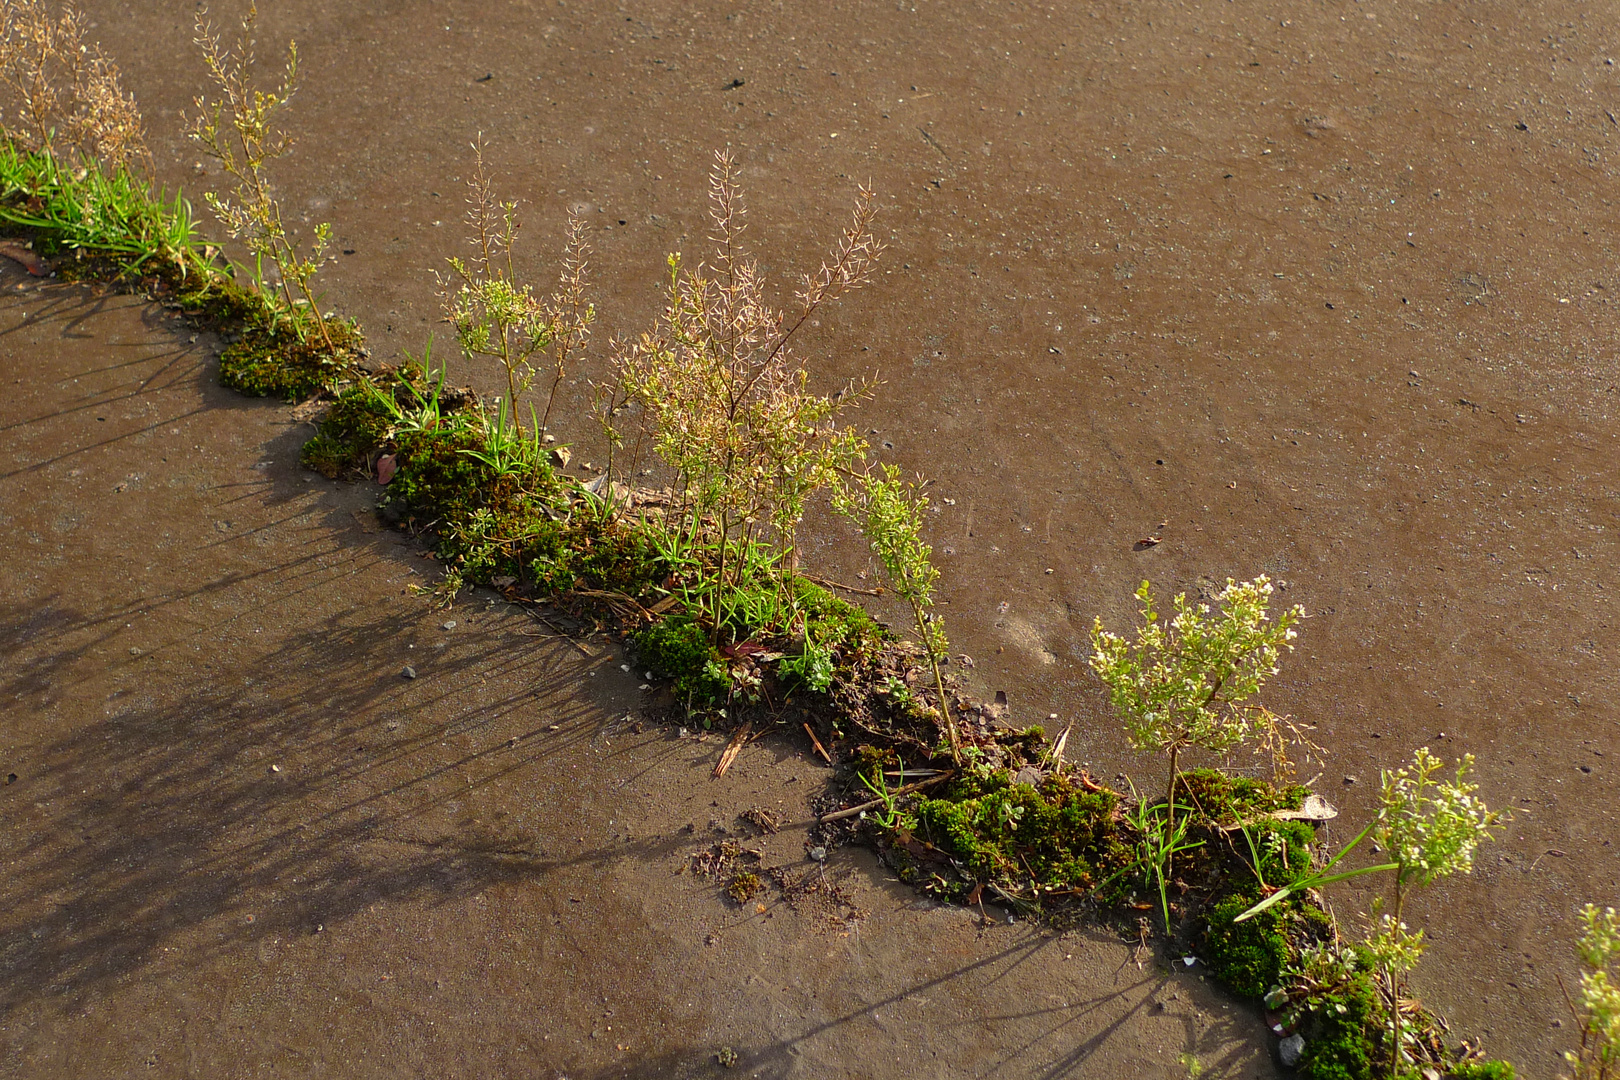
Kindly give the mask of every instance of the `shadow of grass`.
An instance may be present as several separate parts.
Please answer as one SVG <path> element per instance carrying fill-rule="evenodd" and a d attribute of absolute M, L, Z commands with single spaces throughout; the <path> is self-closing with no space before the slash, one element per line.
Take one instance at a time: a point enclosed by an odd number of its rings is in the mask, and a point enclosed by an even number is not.
<path fill-rule="evenodd" d="M 567 866 L 668 855 L 682 845 L 676 840 L 614 845 L 558 858 L 543 847 L 533 830 L 454 813 L 479 790 L 526 783 L 602 732 L 605 713 L 596 703 L 568 692 L 578 681 L 563 641 L 517 651 L 500 631 L 473 636 L 456 653 L 457 677 L 406 682 L 393 666 L 402 619 L 334 619 L 289 638 L 283 648 L 228 674 L 110 704 L 104 719 L 88 721 L 12 765 L 20 777 L 0 790 L 8 819 L 7 874 L 0 889 L 0 1012 L 46 995 L 78 995 L 134 975 L 159 952 L 177 947 L 198 964 L 269 935 L 310 933 L 380 901 L 448 901 L 505 882 L 528 880 Z M 0 695 L 26 698 L 62 674 L 49 646 L 95 628 L 99 620 L 53 606 L 36 608 L 0 607 L 0 641 L 27 636 L 39 659 L 0 679 Z"/>

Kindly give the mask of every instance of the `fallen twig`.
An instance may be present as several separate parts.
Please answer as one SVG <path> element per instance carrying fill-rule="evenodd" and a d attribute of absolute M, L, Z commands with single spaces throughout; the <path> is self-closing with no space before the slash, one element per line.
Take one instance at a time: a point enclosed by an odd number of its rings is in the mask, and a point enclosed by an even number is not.
<path fill-rule="evenodd" d="M 853 587 L 826 579 L 809 575 L 803 575 L 805 579 L 828 588 L 834 588 L 854 594 L 870 596 L 881 596 L 883 592 L 882 588 L 865 589 Z"/>
<path fill-rule="evenodd" d="M 549 619 L 535 610 L 531 607 L 526 606 L 522 608 L 533 618 L 549 627 L 555 632 L 555 636 L 563 638 L 581 650 L 586 657 L 595 657 L 593 653 L 581 642 Z M 536 636 L 525 634 L 520 632 L 520 636 Z"/>
<path fill-rule="evenodd" d="M 901 787 L 890 794 L 887 799 L 882 798 L 874 799 L 856 806 L 823 815 L 817 818 L 817 823 L 825 823 L 855 816 L 862 812 L 883 804 L 900 796 L 937 784 L 954 776 L 956 771 L 950 770 L 925 780 Z"/>
<path fill-rule="evenodd" d="M 816 751 L 830 764 L 833 764 L 830 755 L 820 742 L 808 723 L 802 724 Z"/>

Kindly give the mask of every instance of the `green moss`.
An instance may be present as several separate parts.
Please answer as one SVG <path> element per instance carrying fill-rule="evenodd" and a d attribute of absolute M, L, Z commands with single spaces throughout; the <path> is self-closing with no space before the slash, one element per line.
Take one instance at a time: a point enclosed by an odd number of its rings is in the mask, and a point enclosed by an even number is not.
<path fill-rule="evenodd" d="M 199 274 L 176 282 L 177 290 L 176 301 L 183 312 L 202 323 L 224 327 L 244 324 L 262 315 L 264 308 L 261 298 L 222 274 Z"/>
<path fill-rule="evenodd" d="M 643 524 L 604 512 L 589 504 L 576 504 L 566 524 L 548 534 L 539 531 L 525 546 L 524 556 L 531 580 L 541 593 L 561 594 L 580 589 L 620 593 L 643 600 L 667 571 Z"/>
<path fill-rule="evenodd" d="M 334 479 L 351 467 L 351 446 L 321 434 L 317 434 L 300 449 L 300 461 L 303 466 L 324 476 Z"/>
<path fill-rule="evenodd" d="M 941 797 L 922 800 L 915 809 L 916 836 L 950 854 L 976 882 L 993 882 L 1021 893 L 1047 894 L 1082 895 L 1096 888 L 1111 872 L 1131 862 L 1131 852 L 1118 836 L 1118 796 L 1111 792 L 1085 792 L 1063 777 L 1049 776 L 1038 787 L 1012 783 L 1006 770 L 984 775 L 969 776 L 952 783 Z M 965 893 L 972 883 L 963 883 L 959 891 Z"/>
<path fill-rule="evenodd" d="M 1218 979 L 1234 992 L 1244 997 L 1259 998 L 1276 984 L 1293 951 L 1288 938 L 1288 920 L 1286 912 L 1275 906 L 1242 923 L 1233 923 L 1234 919 L 1255 902 L 1249 895 L 1237 894 L 1217 903 L 1207 914 L 1207 927 L 1200 953 Z"/>
<path fill-rule="evenodd" d="M 1279 983 L 1285 965 L 1296 957 L 1299 943 L 1316 939 L 1329 932 L 1328 917 L 1317 908 L 1296 904 L 1278 904 L 1239 924 L 1233 920 L 1260 899 L 1257 891 L 1232 894 L 1214 904 L 1205 915 L 1203 940 L 1199 953 L 1219 980 L 1238 995 L 1258 999 Z"/>
<path fill-rule="evenodd" d="M 327 324 L 336 348 L 331 351 L 312 329 L 300 334 L 285 323 L 265 317 L 255 317 L 241 327 L 240 337 L 223 351 L 220 358 L 220 383 L 245 395 L 257 397 L 275 396 L 291 402 L 303 401 L 335 386 L 352 372 L 353 358 L 363 343 L 355 326 L 333 319 Z"/>
<path fill-rule="evenodd" d="M 378 379 L 362 375 L 360 383 L 341 392 L 320 422 L 316 436 L 307 443 L 301 452 L 301 461 L 305 466 L 330 478 L 336 478 L 345 472 L 368 468 L 371 453 L 382 448 L 388 438 L 392 419 L 384 403 L 379 401 L 373 389 L 381 381 L 394 382 L 405 377 L 391 373 Z"/>
<path fill-rule="evenodd" d="M 1382 1010 L 1378 1008 L 1371 976 L 1363 971 L 1354 978 L 1341 996 L 1329 1000 L 1305 1015 L 1298 1028 L 1306 1044 L 1296 1071 L 1303 1080 L 1372 1080 L 1378 1056 L 1378 1035 L 1381 1031 Z"/>
<path fill-rule="evenodd" d="M 805 617 L 816 639 L 830 647 L 841 645 L 858 646 L 867 638 L 882 635 L 881 629 L 864 609 L 833 596 L 831 592 L 801 577 L 793 577 L 788 580 L 787 585 L 794 602 Z"/>
<path fill-rule="evenodd" d="M 684 615 L 667 618 L 643 630 L 635 639 L 642 660 L 655 671 L 673 680 L 675 694 L 702 704 L 724 700 L 729 688 L 729 681 L 703 629 Z"/>
<path fill-rule="evenodd" d="M 1453 1080 L 1515 1080 L 1515 1069 L 1511 1063 L 1501 1060 L 1469 1062 L 1453 1066 L 1447 1075 Z"/>
<path fill-rule="evenodd" d="M 398 469 L 387 490 L 384 503 L 408 521 L 428 525 L 436 521 L 465 522 L 476 509 L 483 508 L 494 479 L 492 469 L 464 450 L 481 450 L 483 443 L 477 432 L 465 424 L 450 424 L 440 428 L 403 434 L 398 440 Z"/>
<path fill-rule="evenodd" d="M 876 783 L 881 772 L 885 770 L 898 769 L 902 762 L 897 752 L 891 748 L 885 747 L 880 748 L 863 743 L 854 750 L 850 757 L 851 764 L 856 773 Z"/>
<path fill-rule="evenodd" d="M 742 871 L 735 874 L 727 887 L 726 891 L 733 901 L 739 905 L 744 904 L 751 900 L 765 888 L 764 883 L 757 873 L 750 871 Z"/>
<path fill-rule="evenodd" d="M 1213 823 L 1220 825 L 1228 825 L 1277 811 L 1299 809 L 1310 791 L 1298 785 L 1278 788 L 1262 780 L 1228 776 L 1214 769 L 1197 769 L 1181 773 L 1176 795 L 1178 805 L 1184 801 Z"/>

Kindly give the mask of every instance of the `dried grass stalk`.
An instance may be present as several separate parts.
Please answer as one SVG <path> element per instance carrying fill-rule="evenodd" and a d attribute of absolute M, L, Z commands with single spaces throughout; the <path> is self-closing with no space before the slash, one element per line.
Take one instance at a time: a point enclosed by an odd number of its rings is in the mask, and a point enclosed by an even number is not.
<path fill-rule="evenodd" d="M 86 38 L 88 21 L 70 0 L 58 12 L 45 0 L 0 0 L 0 85 L 7 93 L 10 116 L 0 112 L 0 127 L 8 138 L 34 151 L 67 148 L 117 169 L 149 158 L 142 118 L 133 96 L 122 89 L 118 65 Z"/>
<path fill-rule="evenodd" d="M 876 210 L 872 190 L 862 187 L 838 245 L 816 272 L 803 276 L 792 321 L 768 301 L 763 276 L 743 245 L 745 216 L 734 157 L 727 151 L 717 153 L 710 186 L 713 255 L 694 270 L 685 269 L 679 253 L 669 256 L 666 307 L 655 327 L 635 340 L 615 343 L 615 371 L 626 397 L 646 424 L 656 454 L 674 471 L 679 514 L 697 545 L 718 552 L 723 583 L 730 545 L 767 538 L 793 564 L 796 527 L 811 493 L 834 482 L 865 449 L 852 433 L 835 425 L 836 414 L 866 393 L 866 386 L 849 386 L 828 397 L 809 392 L 807 369 L 791 347 L 796 333 L 826 304 L 864 285 L 870 278 L 882 248 L 870 227 Z"/>

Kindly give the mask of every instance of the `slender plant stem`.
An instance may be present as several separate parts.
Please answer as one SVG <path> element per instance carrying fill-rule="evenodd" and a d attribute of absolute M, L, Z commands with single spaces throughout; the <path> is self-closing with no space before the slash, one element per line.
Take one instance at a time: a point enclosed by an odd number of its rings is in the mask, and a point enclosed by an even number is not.
<path fill-rule="evenodd" d="M 1174 794 L 1178 777 L 1178 768 L 1179 744 L 1173 744 L 1170 748 L 1170 776 L 1167 797 L 1167 835 L 1174 835 L 1175 818 L 1174 813 Z M 1164 871 L 1167 876 L 1170 872 L 1173 850 L 1166 854 Z"/>
<path fill-rule="evenodd" d="M 1389 988 L 1391 1017 L 1391 1075 L 1392 1080 L 1399 1076 L 1401 1048 L 1401 1023 L 1400 1016 L 1399 975 L 1392 964 L 1387 967 L 1386 976 Z M 1398 934 L 1400 930 L 1402 909 L 1404 900 L 1403 887 L 1404 868 L 1398 868 L 1394 889 L 1391 934 Z"/>
<path fill-rule="evenodd" d="M 552 413 L 554 399 L 563 377 L 562 363 L 559 359 L 557 374 L 553 381 L 548 394 L 547 403 L 541 421 L 541 431 L 549 431 L 549 419 Z M 610 399 L 610 409 L 607 422 L 611 423 L 613 399 Z M 609 455 L 611 463 L 612 447 L 610 437 Z"/>
<path fill-rule="evenodd" d="M 960 765 L 960 741 L 950 702 L 945 688 L 932 635 L 925 621 L 921 605 L 916 599 L 912 599 L 911 604 L 918 629 L 928 653 L 935 681 L 935 685 L 941 711 L 946 723 L 948 736 L 951 742 L 953 762 Z"/>

